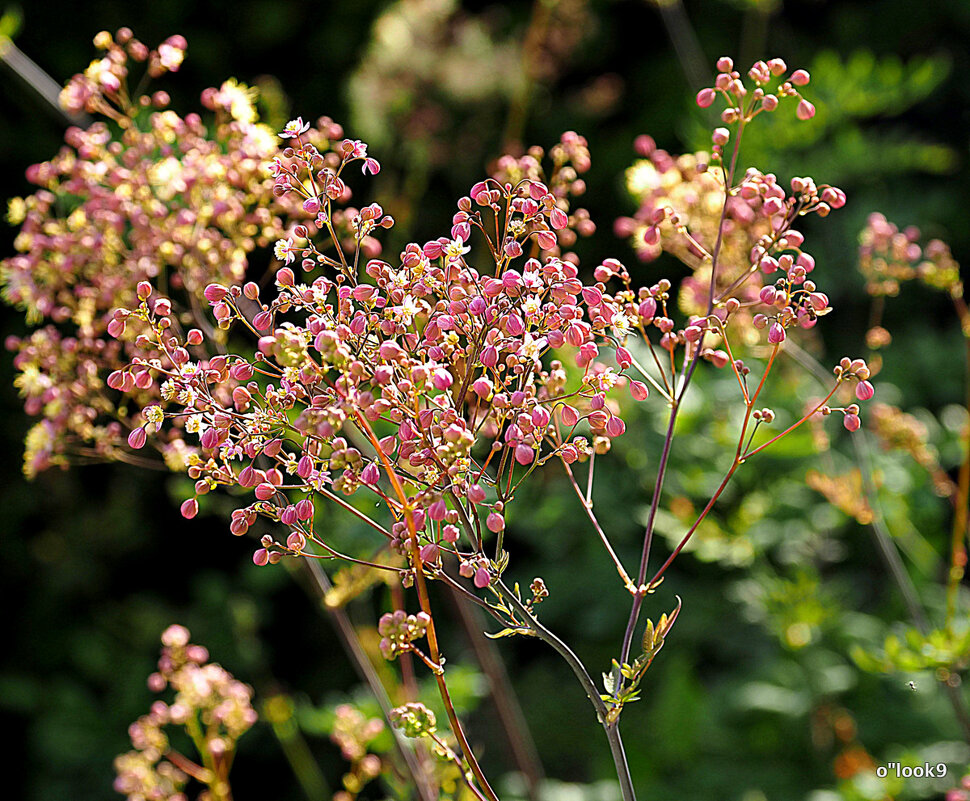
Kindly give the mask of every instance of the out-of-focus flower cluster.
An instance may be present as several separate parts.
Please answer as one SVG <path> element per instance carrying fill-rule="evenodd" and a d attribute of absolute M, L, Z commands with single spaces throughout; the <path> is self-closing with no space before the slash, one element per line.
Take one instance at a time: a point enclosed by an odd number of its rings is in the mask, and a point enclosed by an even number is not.
<path fill-rule="evenodd" d="M 681 284 L 679 304 L 685 313 L 701 314 L 706 309 L 711 289 L 711 265 L 716 251 L 718 268 L 714 289 L 719 300 L 734 296 L 747 309 L 761 301 L 777 307 L 781 314 L 763 315 L 761 329 L 772 322 L 768 341 L 780 341 L 793 321 L 807 328 L 828 308 L 828 298 L 810 288 L 805 296 L 810 301 L 792 304 L 791 285 L 812 284 L 807 276 L 815 268 L 815 259 L 803 249 L 804 236 L 793 227 L 800 216 L 813 212 L 823 216 L 845 204 L 844 192 L 806 177 L 792 178 L 790 195 L 773 174 L 749 168 L 740 182 L 730 188 L 725 201 L 725 177 L 728 171 L 724 150 L 733 135 L 727 128 L 714 129 L 711 151 L 674 156 L 657 147 L 649 136 L 640 136 L 635 145 L 643 159 L 627 170 L 627 189 L 640 206 L 633 218 L 619 218 L 614 225 L 618 235 L 629 237 L 640 258 L 649 262 L 664 252 L 672 254 L 693 271 Z M 774 111 L 784 97 L 800 97 L 797 87 L 810 82 L 805 70 L 789 71 L 782 59 L 756 63 L 747 74 L 753 86 L 747 86 L 729 58 L 721 58 L 715 87 L 702 90 L 696 100 L 701 107 L 710 106 L 719 95 L 727 102 L 721 120 L 738 128 L 734 139 L 742 135 L 743 127 L 760 114 Z M 743 311 L 735 317 L 748 345 L 758 340 L 758 334 L 742 323 L 752 321 Z M 808 101 L 801 99 L 796 113 L 801 120 L 810 118 Z"/>
<path fill-rule="evenodd" d="M 252 690 L 217 664 L 208 662 L 209 654 L 204 647 L 190 643 L 188 629 L 173 624 L 162 635 L 162 650 L 157 672 L 149 676 L 149 688 L 158 693 L 169 687 L 176 693 L 171 704 L 159 700 L 153 703 L 150 712 L 128 727 L 133 750 L 115 759 L 115 789 L 133 801 L 185 801 L 184 789 L 191 777 L 209 788 L 200 798 L 227 798 L 228 774 L 238 739 L 256 722 L 257 716 L 251 704 Z M 169 726 L 181 727 L 188 734 L 201 758 L 202 766 L 173 749 L 164 729 Z"/>
<path fill-rule="evenodd" d="M 41 326 L 23 339 L 10 339 L 6 345 L 15 352 L 16 381 L 29 415 L 42 417 L 28 435 L 24 469 L 29 477 L 54 464 L 63 465 L 74 459 L 126 459 L 125 437 L 133 426 L 128 403 L 143 405 L 159 397 L 146 372 L 108 376 L 140 353 L 136 326 L 127 328 L 111 317 L 115 307 L 132 305 L 139 280 L 163 286 L 173 305 L 173 320 L 181 329 L 190 327 L 205 286 L 215 279 L 232 285 L 244 280 L 249 253 L 281 236 L 282 223 L 265 164 L 279 149 L 273 131 L 256 122 L 253 91 L 232 80 L 203 93 L 203 104 L 216 115 L 208 125 L 194 112 L 183 117 L 166 107 L 169 99 L 163 90 L 130 98 L 127 85 L 129 66 L 143 62 L 151 78 L 178 69 L 185 51 L 185 40 L 175 35 L 151 51 L 124 28 L 114 37 L 103 31 L 94 40 L 104 56 L 69 81 L 61 100 L 69 110 L 85 110 L 104 117 L 86 130 L 69 128 L 64 147 L 52 160 L 28 168 L 27 179 L 39 188 L 32 196 L 10 200 L 7 220 L 20 227 L 15 243 L 18 254 L 0 263 L 4 301 L 25 310 L 28 324 Z M 178 430 L 168 430 L 154 441 L 171 469 L 183 469 L 189 449 Z M 130 394 L 127 401 L 116 390 Z"/>
<path fill-rule="evenodd" d="M 962 293 L 959 266 L 953 257 L 948 245 L 940 240 L 931 240 L 924 246 L 919 243 L 920 231 L 916 226 L 910 226 L 901 231 L 881 214 L 873 213 L 869 217 L 865 228 L 860 235 L 859 267 L 867 282 L 866 289 L 872 296 L 894 296 L 898 294 L 902 282 L 916 279 L 931 287 L 945 291 L 956 297 Z M 876 345 L 889 343 L 878 341 Z"/>
<path fill-rule="evenodd" d="M 369 752 L 369 746 L 385 729 L 385 723 L 378 718 L 368 718 L 351 704 L 341 704 L 336 707 L 331 739 L 341 750 L 341 754 L 351 765 L 350 770 L 342 778 L 343 790 L 334 795 L 334 801 L 353 801 L 369 781 L 380 775 L 383 766 L 380 756 Z"/>
<path fill-rule="evenodd" d="M 926 425 L 916 417 L 888 404 L 875 403 L 870 410 L 871 423 L 870 429 L 885 450 L 898 450 L 907 453 L 931 475 L 935 492 L 942 497 L 952 497 L 957 491 L 956 484 L 941 465 L 938 452 L 928 441 L 928 433 Z"/>
<path fill-rule="evenodd" d="M 491 29 L 486 15 L 475 16 L 462 11 L 457 0 L 399 0 L 388 7 L 374 22 L 371 42 L 350 82 L 348 94 L 353 126 L 377 146 L 388 147 L 395 141 L 407 141 L 414 157 L 443 165 L 459 155 L 478 125 L 455 125 L 454 108 L 480 121 L 490 112 L 496 116 L 502 108 L 523 92 L 525 80 L 552 81 L 590 28 L 587 0 L 565 0 L 541 6 L 521 40 L 503 37 Z"/>

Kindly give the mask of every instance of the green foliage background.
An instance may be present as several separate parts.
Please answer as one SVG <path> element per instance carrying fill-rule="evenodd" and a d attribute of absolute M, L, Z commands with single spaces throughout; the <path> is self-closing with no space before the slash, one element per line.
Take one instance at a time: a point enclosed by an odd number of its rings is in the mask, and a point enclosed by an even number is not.
<path fill-rule="evenodd" d="M 647 677 L 643 700 L 623 713 L 634 782 L 644 799 L 777 799 L 936 798 L 946 785 L 871 786 L 864 776 L 842 782 L 832 768 L 841 748 L 826 721 L 843 709 L 856 723 L 858 740 L 878 763 L 945 761 L 958 772 L 970 756 L 931 673 L 884 674 L 859 670 L 852 649 L 877 653 L 905 611 L 866 531 L 805 486 L 804 473 L 817 465 L 809 441 L 795 437 L 738 481 L 647 608 L 653 619 L 672 607 L 674 591 L 686 602 L 673 636 Z M 292 693 L 314 757 L 332 785 L 342 773 L 339 751 L 326 740 L 326 703 L 359 692 L 327 620 L 316 613 L 284 571 L 253 568 L 249 543 L 232 538 L 216 513 L 185 522 L 178 514 L 179 481 L 111 465 L 48 473 L 28 485 L 20 474 L 19 450 L 28 425 L 11 384 L 10 354 L 2 355 L 0 586 L 8 620 L 0 671 L 0 710 L 15 737 L 5 749 L 5 797 L 38 800 L 111 798 L 111 757 L 126 748 L 126 727 L 150 703 L 145 683 L 165 624 L 182 621 L 215 658 L 262 693 Z M 745 161 L 787 177 L 808 174 L 846 189 L 848 208 L 805 231 L 837 311 L 824 322 L 826 345 L 833 357 L 860 349 L 868 315 L 862 279 L 854 270 L 857 232 L 872 209 L 948 240 L 958 260 L 967 260 L 970 238 L 966 220 L 970 7 L 964 0 L 772 3 L 696 1 L 685 4 L 708 62 L 730 53 L 742 63 L 777 55 L 811 70 L 818 117 L 806 127 L 768 123 L 746 143 Z M 186 66 L 164 85 L 181 111 L 196 108 L 199 91 L 231 75 L 250 82 L 271 74 L 287 94 L 279 101 L 294 115 L 353 119 L 347 88 L 385 3 L 368 0 L 317 4 L 240 0 L 231 6 L 175 1 L 155 4 L 89 1 L 81 11 L 38 4 L 23 7 L 17 45 L 60 82 L 89 63 L 93 33 L 127 24 L 149 45 L 177 31 L 190 42 Z M 609 232 L 614 217 L 634 211 L 620 183 L 635 134 L 647 132 L 672 153 L 705 146 L 708 120 L 698 110 L 654 3 L 591 1 L 587 34 L 555 81 L 535 89 L 524 126 L 526 143 L 552 144 L 562 130 L 575 129 L 588 137 L 594 161 L 586 201 L 600 232 L 581 248 L 587 266 L 611 254 L 635 266 L 632 250 Z M 622 635 L 629 603 L 559 473 L 555 468 L 538 477 L 510 520 L 514 576 L 525 584 L 541 573 L 553 593 L 542 609 L 544 621 L 573 644 L 592 670 L 607 669 Z M 585 699 L 564 665 L 538 643 L 502 640 L 503 649 L 548 774 L 577 787 L 550 784 L 550 798 L 609 798 L 610 758 Z M 887 309 L 895 340 L 878 383 L 880 395 L 931 420 L 962 398 L 961 338 L 941 298 L 910 288 Z M 446 168 L 392 130 L 380 192 L 394 192 L 393 175 L 420 174 L 421 208 L 410 223 L 419 242 L 445 231 L 455 200 L 501 150 L 502 98 L 452 107 L 461 145 Z M 609 458 L 600 460 L 596 505 L 626 564 L 635 564 L 662 430 L 661 410 L 639 410 Z M 951 512 L 933 494 L 929 479 L 903 457 L 877 454 L 887 521 L 909 544 L 908 563 L 932 614 L 942 607 L 940 560 L 917 554 L 944 553 Z M 730 442 L 721 414 L 729 377 L 702 371 L 674 453 L 669 492 L 696 505 L 717 485 Z M 29 191 L 22 170 L 56 152 L 64 131 L 17 80 L 0 80 L 0 153 L 5 197 Z M 238 798 L 304 798 L 267 726 L 245 737 L 234 775 Z M 492 709 L 471 676 L 463 693 L 474 739 L 492 744 L 481 756 L 487 771 L 511 770 Z M 520 35 L 532 11 L 529 3 L 463 5 L 502 35 Z M 960 416 L 930 427 L 946 467 L 957 464 Z M 809 380 L 791 368 L 772 404 L 789 409 Z M 613 103 L 594 104 L 585 90 L 604 74 L 618 87 Z M 449 662 L 473 665 L 470 650 L 453 620 Z M 664 260 L 637 269 L 643 284 L 683 269 Z M 351 608 L 360 623 L 374 621 L 386 597 Z M 23 330 L 18 314 L 2 309 L 3 336 Z M 685 525 L 669 513 L 659 528 L 675 542 Z M 2 230 L 3 254 L 11 251 L 12 232 Z M 353 531 L 335 520 L 336 535 L 353 538 Z M 834 469 L 849 464 L 836 451 Z"/>

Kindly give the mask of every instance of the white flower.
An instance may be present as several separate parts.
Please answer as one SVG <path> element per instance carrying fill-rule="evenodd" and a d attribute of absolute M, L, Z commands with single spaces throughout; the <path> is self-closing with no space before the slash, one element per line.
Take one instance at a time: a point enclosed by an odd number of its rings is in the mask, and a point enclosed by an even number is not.
<path fill-rule="evenodd" d="M 469 252 L 471 248 L 465 245 L 464 239 L 455 239 L 447 244 L 444 249 L 445 254 L 449 262 L 458 261 L 464 254 Z"/>
<path fill-rule="evenodd" d="M 541 274 L 537 271 L 525 271 L 522 276 L 524 284 L 526 288 L 535 290 L 540 289 L 544 286 Z"/>
<path fill-rule="evenodd" d="M 420 312 L 421 308 L 417 300 L 412 295 L 407 294 L 402 301 L 401 305 L 395 308 L 396 317 L 405 327 L 412 324 L 414 316 Z"/>
<path fill-rule="evenodd" d="M 165 415 L 163 409 L 158 405 L 151 405 L 144 408 L 142 414 L 147 423 L 156 425 L 160 425 L 164 420 Z"/>
<path fill-rule="evenodd" d="M 632 325 L 630 320 L 622 310 L 618 310 L 611 316 L 611 325 L 615 336 L 621 340 L 625 339 L 630 333 Z"/>
<path fill-rule="evenodd" d="M 527 331 L 524 335 L 523 341 L 518 351 L 519 356 L 525 359 L 535 361 L 547 344 L 546 338 L 535 338 Z"/>
<path fill-rule="evenodd" d="M 523 301 L 522 308 L 526 318 L 533 318 L 537 316 L 541 310 L 541 302 L 537 296 L 530 296 Z"/>

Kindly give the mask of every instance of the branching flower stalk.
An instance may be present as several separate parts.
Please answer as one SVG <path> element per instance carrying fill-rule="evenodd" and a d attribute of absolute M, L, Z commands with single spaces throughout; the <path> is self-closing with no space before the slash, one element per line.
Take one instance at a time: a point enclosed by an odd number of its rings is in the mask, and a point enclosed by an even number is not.
<path fill-rule="evenodd" d="M 757 115 L 777 109 L 780 97 L 799 97 L 797 116 L 804 120 L 814 116 L 814 107 L 794 88 L 809 83 L 808 73 L 798 69 L 771 94 L 765 89 L 772 80 L 787 73 L 787 67 L 781 59 L 756 63 L 747 74 L 756 87 L 750 93 L 728 57 L 718 61 L 719 75 L 713 88 L 702 89 L 697 96 L 698 106 L 709 107 L 720 93 L 728 105 L 721 116 L 724 123 L 736 126 L 730 166 L 724 167 L 720 149 L 732 138 L 729 128 L 717 128 L 712 135 L 713 160 L 723 168 L 723 199 L 713 249 L 708 253 L 671 207 L 654 208 L 643 236 L 648 245 L 657 243 L 661 236 L 656 225 L 669 216 L 676 233 L 688 240 L 688 252 L 709 265 L 710 275 L 705 322 L 721 336 L 725 347 L 724 362 L 731 362 L 746 407 L 734 459 L 716 490 L 684 537 L 648 583 L 646 577 L 655 524 L 680 406 L 697 366 L 697 351 L 689 357 L 677 389 L 669 398 L 670 412 L 645 532 L 637 584 L 621 651 L 612 676 L 613 694 L 618 700 L 625 694 L 621 674 L 629 659 L 636 625 L 644 597 L 656 589 L 665 572 L 706 517 L 740 465 L 820 412 L 827 415 L 833 411 L 827 404 L 843 381 L 852 378 L 858 380 L 857 396 L 862 400 L 872 397 L 868 368 L 862 360 L 843 359 L 836 369 L 836 383 L 823 401 L 784 431 L 755 448 L 750 447 L 760 422 L 772 422 L 775 414 L 769 409 L 755 411 L 755 406 L 789 326 L 796 322 L 810 328 L 820 316 L 830 311 L 827 298 L 806 277 L 815 262 L 799 249 L 803 237 L 790 229 L 797 216 L 815 211 L 823 216 L 844 204 L 844 194 L 831 187 L 816 188 L 812 179 L 793 179 L 794 196 L 787 200 L 774 183 L 774 178 L 749 170 L 741 184 L 735 187 L 739 151 L 744 129 Z M 736 295 L 758 272 L 769 275 L 779 268 L 787 268 L 787 277 L 761 289 L 759 302 L 784 307 L 782 315 L 757 314 L 752 321 L 757 329 L 769 326 L 768 341 L 772 346 L 768 362 L 756 390 L 750 395 L 745 380 L 748 370 L 731 352 L 725 320 L 743 306 Z M 748 268 L 736 270 L 720 293 L 718 268 L 730 207 L 733 196 L 761 201 L 761 213 L 768 218 L 769 228 L 750 251 Z M 847 429 L 859 428 L 858 408 L 854 405 L 842 409 Z M 777 261 L 770 254 L 787 250 L 790 244 L 798 251 L 797 259 L 784 253 Z M 724 321 L 712 313 L 723 309 Z M 756 188 L 751 181 L 767 179 Z M 756 422 L 749 436 L 748 427 L 752 420 Z"/>
<path fill-rule="evenodd" d="M 407 736 L 421 737 L 479 798 L 497 801 L 451 699 L 427 583 L 437 580 L 488 611 L 503 627 L 495 636 L 538 636 L 560 654 L 585 690 L 608 739 L 624 801 L 636 799 L 618 722 L 677 619 L 681 606 L 646 625 L 640 653 L 631 660 L 633 639 L 645 595 L 652 593 L 742 464 L 817 414 L 840 413 L 848 430 L 859 428 L 858 405 L 830 406 L 840 385 L 854 381 L 859 401 L 873 396 L 864 360 L 841 359 L 829 395 L 778 435 L 762 434 L 776 414 L 757 405 L 790 328 L 810 328 L 831 309 L 809 274 L 815 265 L 793 223 L 806 213 L 826 214 L 846 201 L 840 190 L 795 177 L 789 196 L 773 176 L 750 168 L 738 182 L 740 141 L 745 126 L 787 98 L 798 98 L 797 117 L 808 120 L 815 110 L 798 92 L 809 76 L 777 59 L 750 68 L 750 88 L 724 57 L 714 86 L 697 93 L 699 106 L 726 99 L 722 122 L 735 128 L 730 165 L 722 164 L 731 129 L 716 128 L 710 160 L 723 176 L 695 161 L 692 176 L 722 194 L 719 221 L 708 229 L 668 202 L 644 208 L 630 224 L 647 252 L 668 245 L 696 264 L 686 289 L 702 300 L 680 328 L 673 319 L 670 280 L 637 287 L 627 267 L 614 258 L 596 265 L 588 282 L 569 246 L 596 227 L 575 201 L 591 163 L 585 139 L 570 131 L 550 150 L 500 158 L 495 173 L 460 198 L 447 235 L 406 246 L 396 260 L 383 260 L 377 236 L 396 224 L 378 203 L 353 207 L 348 167 L 373 175 L 381 169 L 363 141 L 345 138 L 341 127 L 324 117 L 315 129 L 298 117 L 280 132 L 285 148 L 271 147 L 249 117 L 249 95 L 232 85 L 207 95 L 209 107 L 230 113 L 228 159 L 256 141 L 268 151 L 269 173 L 237 211 L 254 219 L 222 273 L 183 258 L 169 282 L 147 273 L 102 294 L 112 310 L 87 309 L 92 338 L 109 337 L 111 360 L 98 360 L 88 374 L 110 369 L 106 379 L 85 385 L 83 416 L 59 416 L 65 378 L 44 382 L 55 365 L 47 342 L 17 343 L 22 390 L 51 424 L 98 442 L 94 453 L 134 461 L 150 441 L 196 483 L 180 509 L 187 519 L 199 513 L 199 497 L 222 487 L 246 500 L 231 515 L 229 530 L 237 537 L 265 524 L 253 561 L 261 567 L 289 558 L 336 560 L 393 574 L 418 594 L 419 613 L 397 609 L 381 618 L 382 650 L 388 659 L 409 653 L 433 673 L 452 733 L 438 732 L 432 715 L 415 700 L 388 715 Z M 537 608 L 549 591 L 538 577 L 526 596 L 506 575 L 512 559 L 505 525 L 522 483 L 549 461 L 558 459 L 633 604 L 624 641 L 601 691 L 572 649 L 538 620 Z M 667 560 L 647 582 L 651 544 L 680 406 L 701 360 L 733 370 L 744 407 L 737 447 L 723 481 Z M 618 392 L 646 401 L 652 386 L 670 410 L 636 581 L 623 565 L 592 508 L 594 465 L 626 430 Z M 149 72 L 178 68 L 185 42 L 174 38 L 153 52 L 119 31 L 120 42 L 98 35 L 106 56 L 68 86 L 67 99 L 75 107 L 105 114 L 134 137 L 136 114 L 123 83 L 127 59 L 148 60 Z M 4 266 L 8 300 L 75 317 L 83 304 L 59 284 L 54 305 L 29 282 L 32 263 L 47 256 L 46 241 L 29 236 L 50 209 L 41 193 L 20 209 L 29 230 L 21 255 Z M 372 530 L 376 544 L 352 554 L 333 540 L 322 518 L 327 508 L 349 512 Z M 275 281 L 245 281 L 243 255 L 271 231 L 277 234 Z M 767 361 L 753 390 L 733 328 L 748 347 L 767 337 Z M 29 462 L 36 471 L 61 458 L 53 440 L 37 435 Z M 194 123 L 160 115 L 151 123 L 197 132 L 196 148 L 208 147 Z M 171 208 L 177 242 L 201 227 Z M 637 144 L 656 172 L 665 159 L 649 140 Z M 114 257 L 142 264 L 138 248 L 121 243 Z M 207 234 L 213 242 L 235 242 L 232 228 Z M 75 241 L 65 234 L 54 243 L 52 261 Z M 101 415 L 113 418 L 102 430 L 78 425 Z M 588 462 L 584 492 L 571 466 Z M 112 393 L 128 393 L 136 412 Z"/>

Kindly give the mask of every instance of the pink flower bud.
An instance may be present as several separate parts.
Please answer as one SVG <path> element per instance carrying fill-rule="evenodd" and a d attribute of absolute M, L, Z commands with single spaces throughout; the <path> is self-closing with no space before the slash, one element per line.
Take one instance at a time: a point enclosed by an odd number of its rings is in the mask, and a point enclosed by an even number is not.
<path fill-rule="evenodd" d="M 230 370 L 230 374 L 235 380 L 244 381 L 251 379 L 254 374 L 254 368 L 248 363 L 240 363 L 234 365 Z"/>
<path fill-rule="evenodd" d="M 312 500 L 305 498 L 294 505 L 296 514 L 298 520 L 305 521 L 313 519 L 314 509 Z"/>
<path fill-rule="evenodd" d="M 478 504 L 484 501 L 486 497 L 486 491 L 478 484 L 471 484 L 466 493 L 467 498 L 473 503 Z"/>
<path fill-rule="evenodd" d="M 276 281 L 282 286 L 293 286 L 295 282 L 295 276 L 292 269 L 288 267 L 283 267 L 277 271 Z"/>
<path fill-rule="evenodd" d="M 380 471 L 376 462 L 371 462 L 361 471 L 361 481 L 365 484 L 371 486 L 377 484 L 380 476 Z"/>
<path fill-rule="evenodd" d="M 267 310 L 257 313 L 253 319 L 253 324 L 256 329 L 260 331 L 266 331 L 271 327 L 273 318 L 272 312 Z"/>
<path fill-rule="evenodd" d="M 181 505 L 180 510 L 183 517 L 187 519 L 192 519 L 198 514 L 198 503 L 196 498 L 191 498 L 184 501 Z"/>
<path fill-rule="evenodd" d="M 290 550 L 298 552 L 303 551 L 306 546 L 306 539 L 304 535 L 298 531 L 294 531 L 289 534 L 286 541 L 286 545 Z"/>
<path fill-rule="evenodd" d="M 657 304 L 655 299 L 651 298 L 647 298 L 639 304 L 638 310 L 641 317 L 644 322 L 650 322 L 655 316 L 657 309 Z"/>
<path fill-rule="evenodd" d="M 453 377 L 446 369 L 439 369 L 435 371 L 432 381 L 436 389 L 444 391 L 448 389 L 453 384 Z"/>
<path fill-rule="evenodd" d="M 711 352 L 708 357 L 712 364 L 719 369 L 725 367 L 730 361 L 729 355 L 723 350 L 718 349 Z"/>
<path fill-rule="evenodd" d="M 843 420 L 843 425 L 848 431 L 853 432 L 859 430 L 861 423 L 859 416 L 855 414 L 845 414 Z"/>
<path fill-rule="evenodd" d="M 455 543 L 459 537 L 459 529 L 455 526 L 450 524 L 443 527 L 441 536 L 444 541 L 450 544 Z"/>
<path fill-rule="evenodd" d="M 253 553 L 253 563 L 258 566 L 265 566 L 269 561 L 269 552 L 264 548 L 260 548 Z"/>
<path fill-rule="evenodd" d="M 868 381 L 860 381 L 857 385 L 855 391 L 856 398 L 862 401 L 869 401 L 874 395 L 874 386 Z"/>
<path fill-rule="evenodd" d="M 558 241 L 556 235 L 550 231 L 539 231 L 536 235 L 536 240 L 542 250 L 551 250 L 556 247 Z"/>
<path fill-rule="evenodd" d="M 153 289 L 151 284 L 147 281 L 140 281 L 137 285 L 137 295 L 140 300 L 147 300 L 150 296 Z"/>
<path fill-rule="evenodd" d="M 606 431 L 609 436 L 613 438 L 621 436 L 625 431 L 625 424 L 621 418 L 615 416 L 610 418 L 606 425 Z"/>
<path fill-rule="evenodd" d="M 436 562 L 438 559 L 440 550 L 438 545 L 434 543 L 424 545 L 420 549 L 420 557 L 423 562 Z"/>
<path fill-rule="evenodd" d="M 649 395 L 649 390 L 646 384 L 637 380 L 631 380 L 630 387 L 631 394 L 634 399 L 638 401 L 644 401 Z"/>
<path fill-rule="evenodd" d="M 582 345 L 586 339 L 586 334 L 582 325 L 578 324 L 570 324 L 565 333 L 565 339 L 569 344 L 577 347 Z"/>
<path fill-rule="evenodd" d="M 707 108 L 711 106 L 715 100 L 716 94 L 713 88 L 708 87 L 699 91 L 696 96 L 697 105 L 702 108 Z"/>
<path fill-rule="evenodd" d="M 602 302 L 603 296 L 601 291 L 595 287 L 584 287 L 582 290 L 582 296 L 588 306 L 597 306 Z"/>
<path fill-rule="evenodd" d="M 514 455 L 517 462 L 522 465 L 527 465 L 533 462 L 535 454 L 532 448 L 524 444 L 520 444 L 516 446 Z"/>
<path fill-rule="evenodd" d="M 627 349 L 621 346 L 616 348 L 616 357 L 617 363 L 621 369 L 625 369 L 631 366 L 633 362 L 632 355 Z"/>
<path fill-rule="evenodd" d="M 444 520 L 447 514 L 447 505 L 443 499 L 438 499 L 430 505 L 427 513 L 431 520 L 438 521 Z"/>
<path fill-rule="evenodd" d="M 786 333 L 781 324 L 776 321 L 771 324 L 769 329 L 768 338 L 769 343 L 774 344 L 778 344 L 786 340 Z"/>
<path fill-rule="evenodd" d="M 550 211 L 549 217 L 550 223 L 555 230 L 562 230 L 568 226 L 568 218 L 565 212 L 554 206 Z"/>
<path fill-rule="evenodd" d="M 147 435 L 144 428 L 137 428 L 132 430 L 127 439 L 129 446 L 134 449 L 140 449 L 144 447 L 147 441 Z"/>
<path fill-rule="evenodd" d="M 496 512 L 492 512 L 487 516 L 486 525 L 489 530 L 494 533 L 497 533 L 505 529 L 505 521 L 503 516 Z"/>
<path fill-rule="evenodd" d="M 733 69 L 733 61 L 730 57 L 722 56 L 717 60 L 716 65 L 719 72 L 724 73 L 730 73 Z"/>
<path fill-rule="evenodd" d="M 816 110 L 813 104 L 806 100 L 801 99 L 796 110 L 796 115 L 799 120 L 808 120 L 815 116 Z"/>
<path fill-rule="evenodd" d="M 263 482 L 256 486 L 255 491 L 255 495 L 257 499 L 265 501 L 270 499 L 275 495 L 276 489 L 271 483 Z"/>
<path fill-rule="evenodd" d="M 172 309 L 171 301 L 167 299 L 163 298 L 156 301 L 154 305 L 154 310 L 155 314 L 162 317 L 170 316 Z"/>
<path fill-rule="evenodd" d="M 480 397 L 487 400 L 492 393 L 493 389 L 493 385 L 491 381 L 483 376 L 475 380 L 471 386 L 472 390 Z"/>
<path fill-rule="evenodd" d="M 482 566 L 476 570 L 474 578 L 474 583 L 477 588 L 482 589 L 489 586 L 490 582 L 490 576 L 488 570 Z"/>
<path fill-rule="evenodd" d="M 115 318 L 110 321 L 107 326 L 107 333 L 114 338 L 119 338 L 124 334 L 126 326 L 125 321 L 120 319 Z"/>
<path fill-rule="evenodd" d="M 810 80 L 810 75 L 808 71 L 803 69 L 799 69 L 792 73 L 789 80 L 792 84 L 798 86 L 803 86 L 808 84 Z"/>
<path fill-rule="evenodd" d="M 481 363 L 486 367 L 492 368 L 497 364 L 498 358 L 498 352 L 494 346 L 488 344 L 482 351 L 480 357 Z"/>

